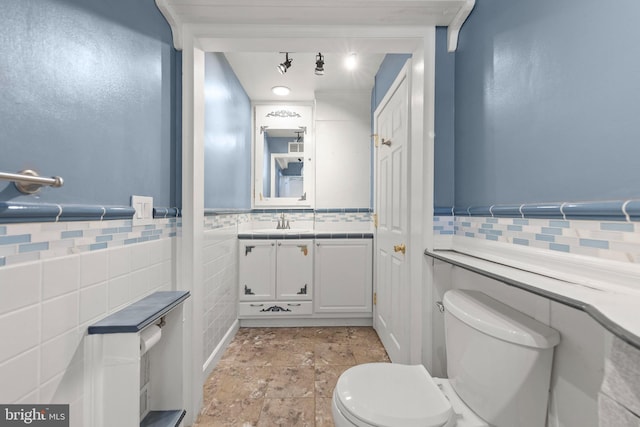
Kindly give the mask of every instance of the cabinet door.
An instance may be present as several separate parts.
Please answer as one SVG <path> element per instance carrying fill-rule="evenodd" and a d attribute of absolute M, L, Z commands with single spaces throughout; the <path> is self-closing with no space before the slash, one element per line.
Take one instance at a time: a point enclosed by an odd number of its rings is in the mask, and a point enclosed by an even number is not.
<path fill-rule="evenodd" d="M 372 239 L 349 239 L 341 240 L 317 239 L 315 250 L 315 278 L 314 310 L 317 313 L 372 313 Z"/>
<path fill-rule="evenodd" d="M 277 243 L 277 265 L 276 269 L 277 283 L 277 298 L 280 300 L 311 300 L 313 291 L 313 240 L 279 240 Z"/>
<path fill-rule="evenodd" d="M 263 240 L 239 240 L 239 299 L 242 301 L 267 300 L 275 298 L 276 278 L 276 250 L 275 241 Z"/>

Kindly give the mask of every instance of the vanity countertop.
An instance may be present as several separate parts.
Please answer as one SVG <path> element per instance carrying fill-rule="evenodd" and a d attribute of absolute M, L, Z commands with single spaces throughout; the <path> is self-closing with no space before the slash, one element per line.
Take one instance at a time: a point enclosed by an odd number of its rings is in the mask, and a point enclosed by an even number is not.
<path fill-rule="evenodd" d="M 261 229 L 259 230 L 247 230 L 238 232 L 238 239 L 262 240 L 281 239 L 372 239 L 374 234 L 371 232 L 364 232 L 360 231 L 356 232 L 338 231 L 331 232 L 327 231 L 302 230 L 288 229 L 279 230 L 277 229 Z"/>

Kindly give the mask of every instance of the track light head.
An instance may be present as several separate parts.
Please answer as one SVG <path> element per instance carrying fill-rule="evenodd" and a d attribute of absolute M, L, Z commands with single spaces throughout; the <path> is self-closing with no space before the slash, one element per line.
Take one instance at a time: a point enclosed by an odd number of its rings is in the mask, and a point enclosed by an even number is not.
<path fill-rule="evenodd" d="M 277 70 L 282 74 L 285 74 L 292 64 L 292 58 L 291 60 L 288 56 L 288 52 L 287 51 L 285 61 L 277 66 Z"/>
<path fill-rule="evenodd" d="M 320 76 L 324 75 L 324 58 L 320 51 L 316 57 L 316 65 L 314 73 Z"/>

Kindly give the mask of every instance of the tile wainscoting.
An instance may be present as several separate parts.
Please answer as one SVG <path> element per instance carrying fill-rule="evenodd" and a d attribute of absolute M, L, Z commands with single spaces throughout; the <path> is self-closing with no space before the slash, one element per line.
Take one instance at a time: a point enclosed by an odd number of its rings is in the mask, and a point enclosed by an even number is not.
<path fill-rule="evenodd" d="M 452 235 L 476 239 L 489 240 L 511 244 L 630 263 L 640 263 L 640 226 L 639 201 L 610 201 L 602 202 L 530 204 L 459 208 L 435 208 L 433 229 L 435 235 L 445 236 Z"/>

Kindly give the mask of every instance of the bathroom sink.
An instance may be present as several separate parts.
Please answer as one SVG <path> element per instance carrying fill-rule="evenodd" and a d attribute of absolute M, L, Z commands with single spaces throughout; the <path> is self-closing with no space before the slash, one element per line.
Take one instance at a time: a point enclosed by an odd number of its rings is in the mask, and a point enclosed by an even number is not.
<path fill-rule="evenodd" d="M 271 228 L 267 229 L 261 229 L 247 230 L 242 233 L 251 234 L 260 234 L 267 235 L 272 234 L 276 235 L 307 234 L 314 234 L 313 230 L 309 229 L 282 229 Z"/>

